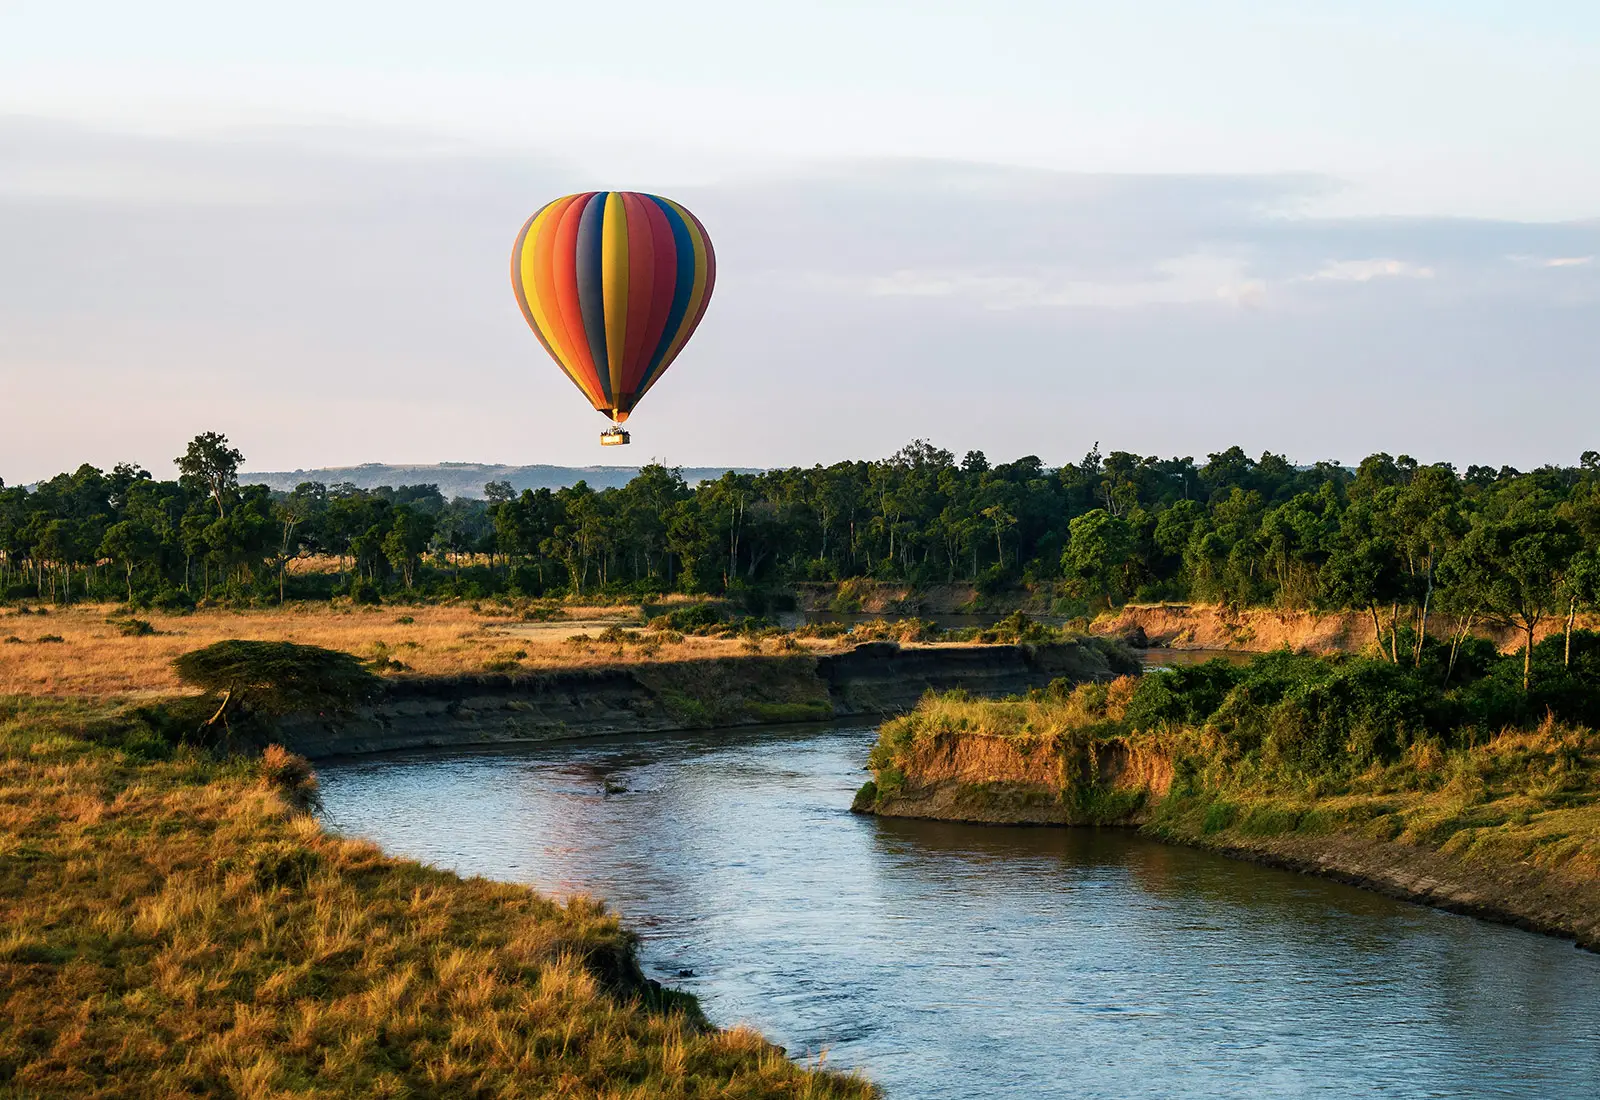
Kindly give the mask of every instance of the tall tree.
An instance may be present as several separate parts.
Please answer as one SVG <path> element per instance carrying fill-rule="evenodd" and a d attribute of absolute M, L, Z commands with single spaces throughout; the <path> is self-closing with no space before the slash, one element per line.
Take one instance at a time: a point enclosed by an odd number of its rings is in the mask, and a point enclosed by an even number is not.
<path fill-rule="evenodd" d="M 210 497 L 217 507 L 219 518 L 224 518 L 238 490 L 238 470 L 244 459 L 243 453 L 230 445 L 226 436 L 215 432 L 204 432 L 191 441 L 184 455 L 174 460 L 184 486 Z"/>

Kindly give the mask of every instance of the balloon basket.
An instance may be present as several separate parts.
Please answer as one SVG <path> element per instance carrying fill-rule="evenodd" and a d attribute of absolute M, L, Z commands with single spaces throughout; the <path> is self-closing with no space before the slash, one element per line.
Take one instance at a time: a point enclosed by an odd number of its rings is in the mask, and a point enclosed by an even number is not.
<path fill-rule="evenodd" d="M 630 434 L 619 427 L 614 427 L 600 433 L 600 442 L 602 446 L 615 446 L 626 445 L 631 442 Z"/>

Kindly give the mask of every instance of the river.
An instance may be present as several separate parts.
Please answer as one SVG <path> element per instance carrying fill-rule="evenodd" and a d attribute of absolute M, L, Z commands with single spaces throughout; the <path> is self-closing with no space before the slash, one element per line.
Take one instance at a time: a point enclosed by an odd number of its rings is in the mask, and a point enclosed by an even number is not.
<path fill-rule="evenodd" d="M 715 1023 L 747 1022 L 798 1057 L 863 1071 L 894 1099 L 998 1097 L 1211 1097 L 1224 1096 L 1587 1097 L 1600 1094 L 1600 959 L 1560 941 L 1387 899 L 1364 891 L 1142 839 L 1126 832 L 971 826 L 855 817 L 846 811 L 875 733 L 866 728 L 790 728 L 399 754 L 321 763 L 328 825 L 438 866 L 568 894 L 581 891 L 607 899 L 640 934 L 646 973 L 696 994 Z"/>

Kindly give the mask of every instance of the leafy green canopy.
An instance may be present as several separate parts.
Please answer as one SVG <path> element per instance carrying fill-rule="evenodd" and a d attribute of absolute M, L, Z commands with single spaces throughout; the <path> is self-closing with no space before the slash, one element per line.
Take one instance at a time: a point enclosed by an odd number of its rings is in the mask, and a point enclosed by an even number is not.
<path fill-rule="evenodd" d="M 226 693 L 236 703 L 246 699 L 251 709 L 261 713 L 279 714 L 300 710 L 335 711 L 347 709 L 374 696 L 380 681 L 350 654 L 290 642 L 227 640 L 185 654 L 174 660 L 174 668 L 183 682 L 213 693 Z"/>
<path fill-rule="evenodd" d="M 1531 694 L 1521 688 L 1522 658 L 1498 654 L 1490 642 L 1478 640 L 1457 660 L 1453 680 L 1446 682 L 1446 648 L 1429 640 L 1420 667 L 1363 657 L 1302 655 L 1280 650 L 1239 666 L 1218 660 L 1140 678 L 1122 720 L 1128 730 L 1149 731 L 1183 728 L 1203 730 L 1244 756 L 1257 755 L 1299 772 L 1312 773 L 1393 762 L 1410 744 L 1430 739 L 1458 748 L 1505 728 L 1533 724 L 1548 714 L 1562 720 L 1592 725 L 1600 723 L 1600 635 L 1582 630 L 1573 634 L 1570 662 L 1560 635 L 1536 644 L 1531 660 L 1538 673 Z"/>

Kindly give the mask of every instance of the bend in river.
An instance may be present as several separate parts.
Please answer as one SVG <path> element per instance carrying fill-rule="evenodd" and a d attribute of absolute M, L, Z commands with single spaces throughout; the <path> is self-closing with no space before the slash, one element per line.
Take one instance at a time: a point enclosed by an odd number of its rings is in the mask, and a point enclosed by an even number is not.
<path fill-rule="evenodd" d="M 846 812 L 875 732 L 864 728 L 789 728 L 414 753 L 328 761 L 319 766 L 330 825 L 377 841 L 392 853 L 557 894 L 588 893 L 607 899 L 642 936 L 641 959 L 651 975 L 697 994 L 716 1023 L 748 1022 L 795 1055 L 861 1069 L 893 1098 L 1347 1095 L 1556 1097 L 1591 1095 L 1600 1076 L 1600 959 L 1562 942 L 1116 831 L 984 827 L 859 817 Z"/>

